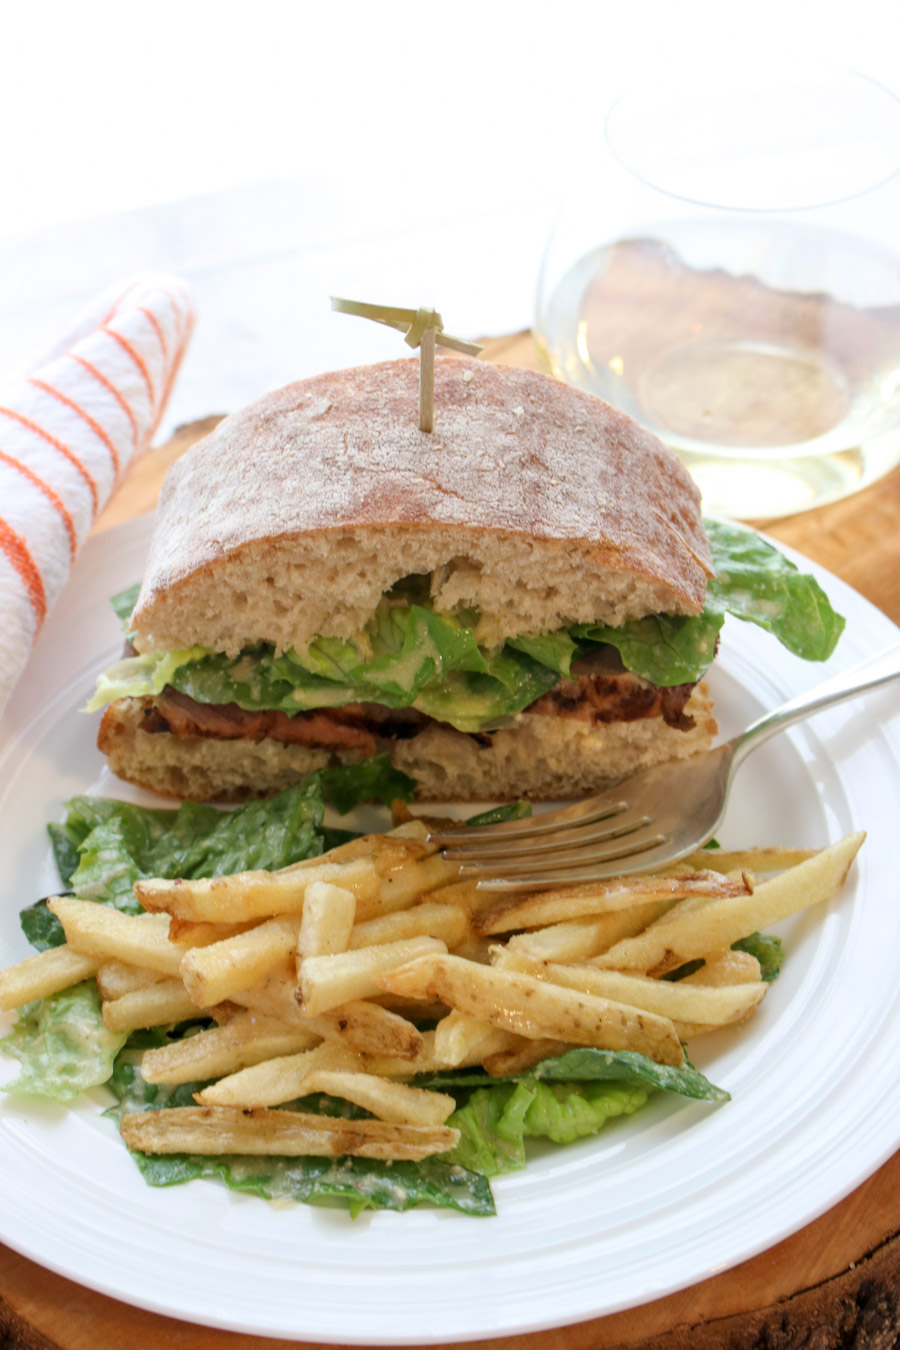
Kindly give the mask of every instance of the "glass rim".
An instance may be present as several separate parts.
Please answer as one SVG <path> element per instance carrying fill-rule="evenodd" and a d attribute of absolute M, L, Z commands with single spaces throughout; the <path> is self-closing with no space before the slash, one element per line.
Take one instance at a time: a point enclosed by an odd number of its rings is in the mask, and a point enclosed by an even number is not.
<path fill-rule="evenodd" d="M 615 119 L 630 102 L 640 96 L 658 98 L 660 94 L 667 95 L 670 106 L 687 105 L 683 73 L 677 84 L 649 80 L 633 84 L 619 94 L 610 106 L 604 120 L 604 139 L 609 151 L 623 170 L 643 185 L 662 196 L 687 204 L 728 213 L 775 215 L 787 212 L 813 211 L 840 205 L 866 196 L 882 188 L 900 175 L 900 95 L 876 78 L 848 66 L 807 60 L 794 67 L 804 79 L 814 74 L 840 77 L 883 96 L 884 106 L 892 110 L 896 123 L 896 144 L 895 161 L 892 167 L 859 187 L 831 196 L 817 197 L 812 201 L 801 200 L 779 205 L 755 205 L 744 202 L 721 202 L 712 196 L 680 191 L 654 180 L 653 176 L 635 165 L 616 142 Z M 712 83 L 703 84 L 702 72 L 695 90 L 708 101 L 714 97 Z"/>

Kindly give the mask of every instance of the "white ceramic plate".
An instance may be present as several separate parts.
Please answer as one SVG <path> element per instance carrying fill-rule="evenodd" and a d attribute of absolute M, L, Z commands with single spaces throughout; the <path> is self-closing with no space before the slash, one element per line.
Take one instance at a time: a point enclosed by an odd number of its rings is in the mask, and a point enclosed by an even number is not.
<path fill-rule="evenodd" d="M 569 1149 L 541 1149 L 525 1172 L 496 1181 L 497 1218 L 473 1219 L 438 1210 L 371 1214 L 352 1222 L 342 1211 L 312 1207 L 278 1208 L 203 1181 L 165 1191 L 146 1188 L 110 1122 L 101 1119 L 102 1089 L 73 1109 L 0 1099 L 0 1240 L 74 1281 L 147 1309 L 237 1331 L 323 1342 L 414 1345 L 495 1336 L 571 1323 L 648 1301 L 719 1272 L 785 1237 L 837 1202 L 879 1166 L 900 1144 L 900 988 L 895 977 L 900 921 L 896 897 L 900 808 L 900 696 L 895 688 L 846 705 L 761 748 L 743 769 L 721 839 L 730 846 L 768 841 L 819 846 L 861 826 L 870 834 L 847 887 L 829 906 L 782 925 L 789 960 L 752 1025 L 695 1042 L 695 1061 L 734 1098 L 721 1108 L 659 1096 L 639 1115 Z M 90 542 L 0 726 L 0 964 L 23 958 L 29 950 L 17 924 L 17 909 L 53 887 L 44 829 L 69 795 L 87 790 L 134 796 L 106 774 L 94 745 L 96 719 L 79 714 L 97 671 L 117 655 L 121 637 L 106 597 L 140 577 L 152 523 L 149 516 Z M 730 734 L 765 709 L 898 640 L 897 628 L 835 577 L 819 576 L 849 623 L 837 653 L 825 667 L 808 667 L 749 625 L 730 620 L 712 681 L 724 734 Z M 14 1078 L 16 1065 L 0 1059 L 0 1084 Z"/>

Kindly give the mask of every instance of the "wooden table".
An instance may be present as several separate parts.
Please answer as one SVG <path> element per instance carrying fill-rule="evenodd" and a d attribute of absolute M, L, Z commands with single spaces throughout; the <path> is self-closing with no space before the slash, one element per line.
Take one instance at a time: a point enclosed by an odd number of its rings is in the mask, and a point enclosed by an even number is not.
<path fill-rule="evenodd" d="M 498 1350 L 685 1350 L 879 1350 L 900 1345 L 900 1157 L 898 1153 L 852 1195 L 802 1231 L 748 1262 L 679 1293 L 637 1309 L 558 1330 L 485 1342 Z M 217 1332 L 149 1314 L 78 1287 L 0 1246 L 0 1350 L 212 1350 L 281 1350 L 302 1344 Z M 900 475 L 900 471 L 846 501 L 767 526 L 769 532 L 839 575 L 893 619 L 900 623 Z M 170 443 L 140 461 L 97 524 L 99 530 L 153 508 L 166 466 L 215 422 L 215 418 L 183 428 Z M 503 362 L 532 366 L 537 362 L 529 333 L 489 342 L 485 355 Z"/>

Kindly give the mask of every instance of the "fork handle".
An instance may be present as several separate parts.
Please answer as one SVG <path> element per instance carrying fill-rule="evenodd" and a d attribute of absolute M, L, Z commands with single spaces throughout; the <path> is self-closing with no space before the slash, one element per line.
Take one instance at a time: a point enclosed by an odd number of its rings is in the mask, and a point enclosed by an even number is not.
<path fill-rule="evenodd" d="M 799 722 L 820 711 L 900 678 L 900 643 L 832 677 L 813 689 L 798 696 L 752 723 L 734 742 L 734 763 L 735 767 L 749 752 L 778 732 Z"/>

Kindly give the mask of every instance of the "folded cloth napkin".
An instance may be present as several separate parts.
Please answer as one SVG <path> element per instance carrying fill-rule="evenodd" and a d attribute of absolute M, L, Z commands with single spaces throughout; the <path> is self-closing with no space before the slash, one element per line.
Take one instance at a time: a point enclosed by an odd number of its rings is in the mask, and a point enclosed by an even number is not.
<path fill-rule="evenodd" d="M 147 447 L 161 418 L 193 327 L 193 307 L 188 289 L 178 278 L 152 275 L 134 278 L 100 295 L 71 331 L 50 351 L 33 372 L 0 391 L 0 713 L 26 663 L 36 635 L 65 582 L 80 545 L 132 459 Z"/>

